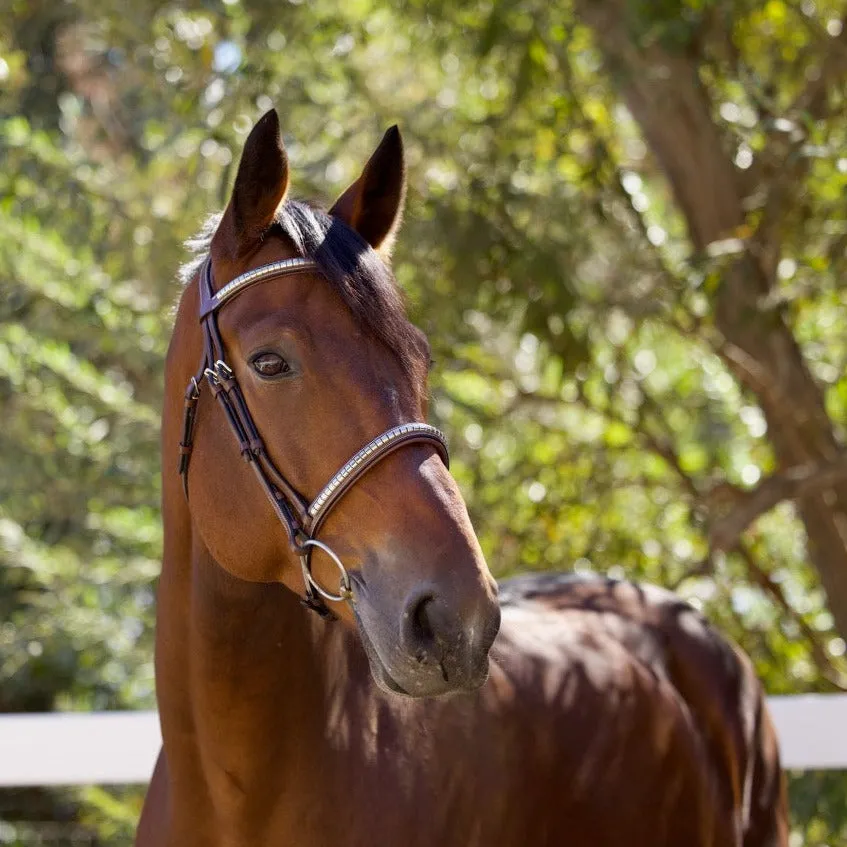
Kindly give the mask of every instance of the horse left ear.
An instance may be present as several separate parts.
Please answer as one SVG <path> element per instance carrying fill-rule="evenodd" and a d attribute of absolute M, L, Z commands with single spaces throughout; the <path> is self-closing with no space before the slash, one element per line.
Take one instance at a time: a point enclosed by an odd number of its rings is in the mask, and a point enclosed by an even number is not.
<path fill-rule="evenodd" d="M 389 255 L 402 217 L 406 190 L 406 179 L 402 139 L 399 129 L 395 124 L 386 132 L 380 144 L 369 160 L 361 175 L 339 198 L 330 210 L 330 215 L 342 220 L 354 229 L 375 249 Z"/>
<path fill-rule="evenodd" d="M 281 137 L 279 117 L 275 109 L 270 109 L 256 124 L 246 140 L 236 177 L 230 202 L 216 236 L 216 240 L 225 242 L 225 247 L 232 256 L 242 255 L 255 248 L 274 219 L 276 212 L 286 195 L 289 183 L 289 172 L 287 156 Z"/>

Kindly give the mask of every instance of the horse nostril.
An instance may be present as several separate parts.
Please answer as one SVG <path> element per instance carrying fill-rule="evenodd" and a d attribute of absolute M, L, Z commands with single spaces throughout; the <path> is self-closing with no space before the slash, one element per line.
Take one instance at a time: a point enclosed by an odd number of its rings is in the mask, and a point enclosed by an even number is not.
<path fill-rule="evenodd" d="M 433 642 L 435 638 L 434 628 L 430 616 L 433 606 L 434 598 L 431 596 L 424 596 L 418 601 L 416 606 L 411 613 L 411 622 L 414 639 L 422 645 L 427 645 Z"/>
<path fill-rule="evenodd" d="M 401 629 L 404 648 L 420 662 L 440 658 L 439 654 L 446 647 L 445 641 L 450 639 L 450 615 L 446 605 L 427 590 L 414 595 L 408 600 L 404 609 Z"/>
<path fill-rule="evenodd" d="M 443 682 L 457 688 L 477 688 L 486 677 L 488 665 L 488 650 L 496 632 L 499 619 L 499 608 L 486 594 L 482 599 L 470 592 L 463 596 L 454 591 L 447 595 L 435 593 L 431 585 L 420 585 L 406 597 L 400 622 L 400 642 L 408 661 L 416 662 L 420 672 L 431 677 L 439 673 Z"/>

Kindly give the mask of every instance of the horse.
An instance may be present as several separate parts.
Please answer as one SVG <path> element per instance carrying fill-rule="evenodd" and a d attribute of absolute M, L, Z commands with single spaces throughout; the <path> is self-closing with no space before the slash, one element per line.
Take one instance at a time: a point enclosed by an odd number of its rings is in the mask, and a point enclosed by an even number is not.
<path fill-rule="evenodd" d="M 261 117 L 247 138 L 228 205 L 198 239 L 177 310 L 167 361 L 162 425 L 164 556 L 157 592 L 155 672 L 163 741 L 137 829 L 136 847 L 360 847 L 509 847 L 567 845 L 574 847 L 771 847 L 788 844 L 786 793 L 774 731 L 752 663 L 679 598 L 661 589 L 598 577 L 534 575 L 495 584 L 448 466 L 446 440 L 426 419 L 429 345 L 409 322 L 389 263 L 404 203 L 406 180 L 400 131 L 391 127 L 357 179 L 327 212 L 288 198 L 289 167 L 275 110 Z"/>

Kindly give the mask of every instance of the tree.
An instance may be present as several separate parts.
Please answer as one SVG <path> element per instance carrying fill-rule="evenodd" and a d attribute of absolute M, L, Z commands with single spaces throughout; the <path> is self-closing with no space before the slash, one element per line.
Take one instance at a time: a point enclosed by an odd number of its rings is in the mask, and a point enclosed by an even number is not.
<path fill-rule="evenodd" d="M 847 416 L 845 263 L 844 36 L 838 3 L 612 0 L 453 4 L 410 0 L 389 9 L 365 4 L 243 2 L 168 4 L 78 0 L 55 7 L 12 2 L 0 47 L 0 151 L 0 395 L 6 424 L 0 434 L 0 610 L 1 709 L 128 707 L 152 703 L 151 599 L 159 552 L 157 427 L 162 365 L 183 242 L 224 198 L 244 135 L 258 114 L 275 104 L 282 115 L 297 194 L 333 198 L 349 182 L 387 124 L 401 123 L 410 161 L 410 201 L 394 264 L 415 318 L 434 342 L 433 416 L 451 433 L 455 467 L 493 571 L 592 568 L 674 586 L 748 650 L 771 693 L 846 686 L 847 542 L 840 536 L 847 467 L 842 444 Z M 796 825 L 810 839 L 837 839 L 847 825 L 839 776 L 805 774 L 792 782 Z M 133 813 L 100 792 L 82 807 L 115 844 Z"/>
<path fill-rule="evenodd" d="M 792 329 L 791 296 L 779 291 L 779 269 L 787 277 L 798 244 L 791 229 L 804 229 L 820 211 L 809 194 L 827 159 L 838 157 L 843 128 L 837 125 L 847 74 L 847 34 L 840 19 L 831 17 L 824 28 L 810 14 L 773 3 L 762 13 L 751 7 L 739 28 L 770 24 L 776 36 L 775 59 L 762 55 L 732 32 L 727 4 L 671 4 L 634 22 L 628 19 L 628 3 L 614 1 L 577 4 L 579 16 L 593 28 L 607 68 L 667 180 L 695 254 L 704 255 L 729 240 L 731 249 L 709 295 L 709 328 L 715 330 L 715 350 L 739 382 L 761 407 L 780 474 L 762 482 L 759 489 L 739 496 L 733 508 L 745 513 L 730 530 L 712 526 L 713 546 L 734 549 L 745 526 L 778 501 L 762 493 L 777 490 L 792 475 L 806 487 L 796 492 L 797 509 L 807 534 L 810 556 L 822 580 L 838 630 L 847 636 L 847 467 L 843 446 L 842 422 L 828 414 L 823 386 L 814 376 Z M 724 114 L 747 109 L 757 118 L 753 131 L 732 133 L 728 121 L 716 119 L 715 99 L 724 99 Z M 781 90 L 770 92 L 754 82 L 757 77 L 782 82 Z M 805 33 L 798 39 L 786 20 L 790 15 Z M 726 99 L 730 82 L 736 82 L 735 98 Z"/>

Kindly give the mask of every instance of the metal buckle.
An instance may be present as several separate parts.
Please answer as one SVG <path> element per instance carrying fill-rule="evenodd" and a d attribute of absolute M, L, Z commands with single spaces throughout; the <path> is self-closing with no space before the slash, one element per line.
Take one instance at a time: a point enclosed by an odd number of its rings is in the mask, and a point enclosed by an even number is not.
<path fill-rule="evenodd" d="M 231 379 L 233 376 L 233 370 L 222 360 L 220 359 L 215 362 L 215 372 L 218 380 L 222 382 Z"/>
<path fill-rule="evenodd" d="M 214 368 L 204 368 L 204 374 L 209 382 L 216 385 L 220 385 L 233 378 L 233 372 L 229 366 L 222 360 L 217 360 L 214 364 Z"/>
<path fill-rule="evenodd" d="M 216 398 L 222 391 L 228 393 L 235 384 L 234 373 L 225 362 L 221 360 L 217 360 L 212 368 L 205 368 L 204 373 L 208 383 Z"/>
<path fill-rule="evenodd" d="M 301 567 L 305 583 L 325 599 L 334 602 L 353 601 L 352 587 L 349 575 L 340 559 L 329 546 L 315 539 L 309 538 L 301 543 L 299 548 Z M 340 572 L 339 594 L 333 594 L 325 590 L 312 576 L 310 568 L 310 555 L 306 550 L 310 547 L 318 548 L 328 555 Z"/>
<path fill-rule="evenodd" d="M 197 376 L 192 376 L 189 381 L 186 391 L 185 396 L 186 401 L 195 401 L 199 400 L 200 394 L 200 387 L 197 381 Z"/>

